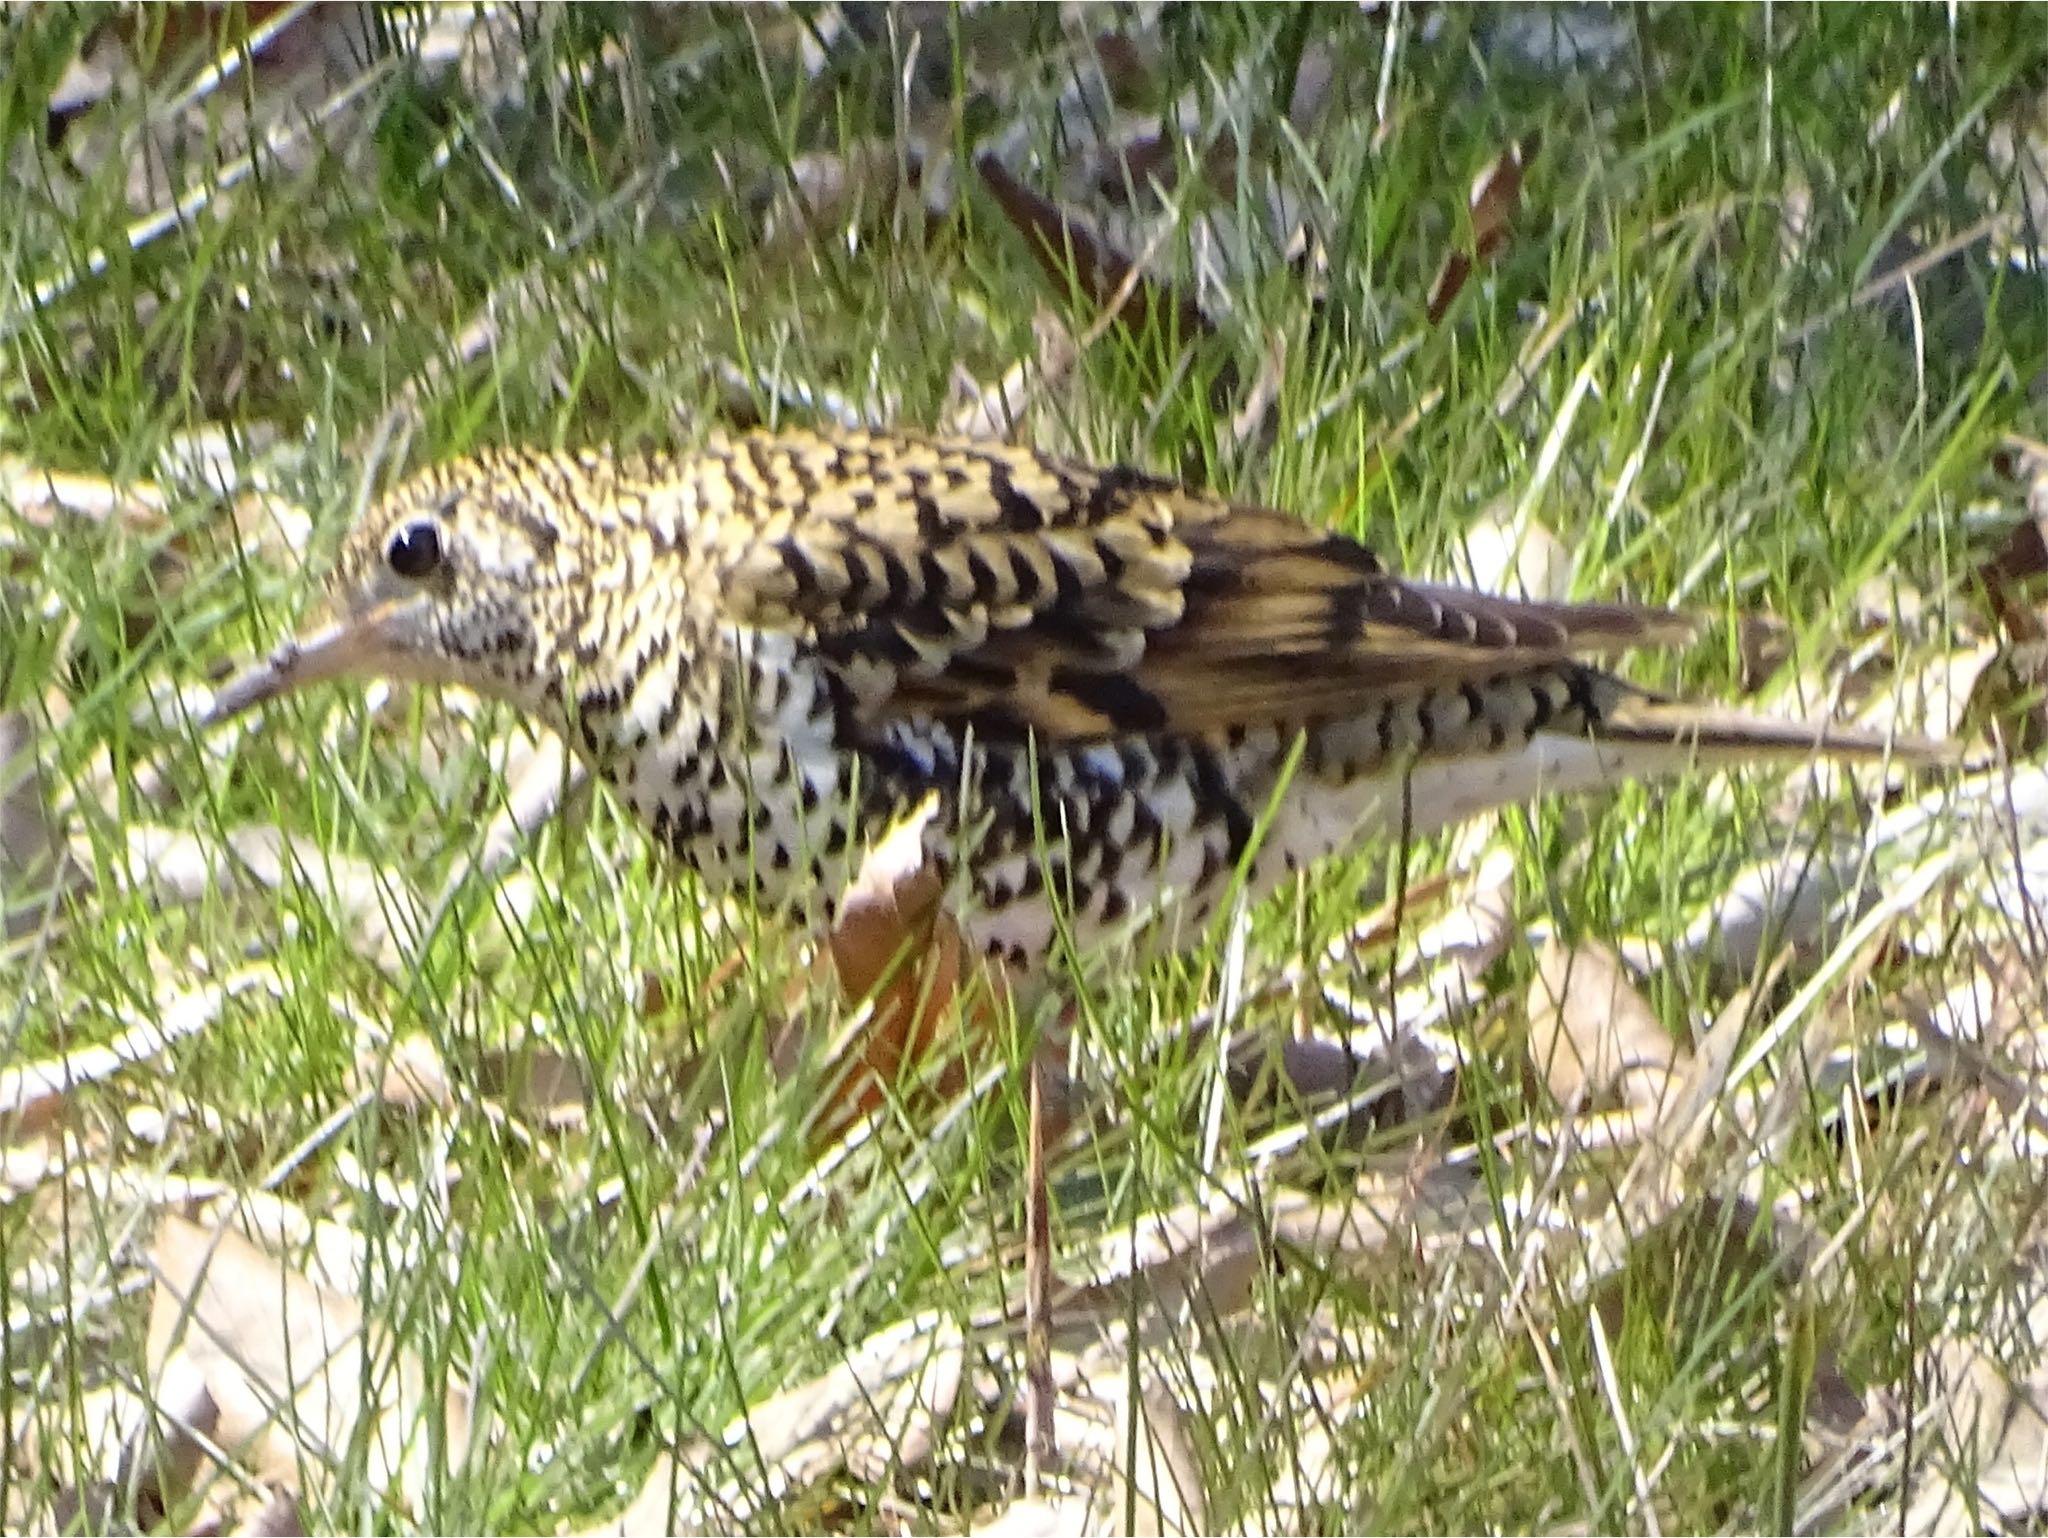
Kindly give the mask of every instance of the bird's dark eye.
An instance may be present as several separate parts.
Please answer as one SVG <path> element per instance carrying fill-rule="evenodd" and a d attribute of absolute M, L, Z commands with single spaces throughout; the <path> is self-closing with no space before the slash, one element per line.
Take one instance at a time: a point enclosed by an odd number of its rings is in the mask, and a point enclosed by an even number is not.
<path fill-rule="evenodd" d="M 394 574 L 410 580 L 421 580 L 432 574 L 443 561 L 443 549 L 438 528 L 431 521 L 419 520 L 404 525 L 392 535 L 386 553 L 387 561 Z"/>

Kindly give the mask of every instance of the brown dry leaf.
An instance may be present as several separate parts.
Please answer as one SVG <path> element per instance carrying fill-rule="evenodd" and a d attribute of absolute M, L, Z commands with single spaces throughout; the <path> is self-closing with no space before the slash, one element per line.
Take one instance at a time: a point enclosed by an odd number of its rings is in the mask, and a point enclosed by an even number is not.
<path fill-rule="evenodd" d="M 1935 1445 L 1916 1482 L 1916 1496 L 1904 1516 L 1903 1531 L 1915 1534 L 2036 1530 L 2048 1508 L 2048 1374 L 2036 1360 L 2031 1370 L 2018 1375 L 1978 1336 L 1963 1336 L 1942 1341 L 1933 1350 L 1928 1398 Z M 2048 1304 L 2037 1303 L 2029 1311 L 2030 1339 L 2037 1342 L 2048 1325 Z"/>
<path fill-rule="evenodd" d="M 1453 249 L 1446 256 L 1428 292 L 1425 303 L 1426 314 L 1430 324 L 1439 324 L 1465 286 L 1472 271 L 1472 258 L 1464 249 Z"/>
<path fill-rule="evenodd" d="M 495 1116 L 510 1116 L 554 1132 L 573 1130 L 585 1123 L 590 1090 L 581 1063 L 547 1044 L 521 1038 L 474 1054 L 473 1081 L 487 1098 L 482 1109 Z M 354 1078 L 361 1091 L 388 1108 L 408 1115 L 453 1114 L 466 1098 L 459 1091 L 438 1046 L 423 1033 L 412 1033 L 386 1046 L 379 1042 L 360 1054 Z"/>
<path fill-rule="evenodd" d="M 1111 315 L 1132 338 L 1176 336 L 1183 345 L 1214 330 L 1194 300 L 1144 275 L 1129 258 L 1062 211 L 1054 203 L 1018 182 L 995 156 L 986 153 L 976 159 L 977 170 L 1051 282 L 1063 293 L 1074 287 L 1097 311 Z"/>
<path fill-rule="evenodd" d="M 215 1192 L 196 1192 L 183 1201 L 174 1187 L 162 1192 L 162 1205 L 211 1231 L 232 1229 L 267 1253 L 298 1265 L 312 1282 L 337 1294 L 352 1295 L 358 1291 L 370 1262 L 370 1241 L 360 1229 L 327 1217 L 316 1217 L 301 1206 L 271 1191 L 234 1189 Z"/>
<path fill-rule="evenodd" d="M 868 852 L 842 899 L 820 963 L 848 1001 L 864 1001 L 831 1055 L 838 1073 L 813 1124 L 825 1144 L 884 1104 L 890 1089 L 925 1084 L 935 1066 L 938 1093 L 950 1097 L 966 1085 L 972 1046 L 993 1029 L 1000 978 L 967 951 L 957 924 L 945 910 L 946 876 L 928 857 L 923 832 L 940 810 L 935 795 L 889 829 Z M 796 1039 L 786 1031 L 770 1050 L 784 1072 L 793 1062 Z M 971 989 L 960 1011 L 952 1008 L 964 985 Z"/>
<path fill-rule="evenodd" d="M 1499 251 L 1520 209 L 1526 166 L 1540 147 L 1540 138 L 1532 134 L 1526 141 L 1513 142 L 1474 181 L 1468 193 L 1468 206 L 1473 230 L 1475 255 L 1484 260 Z"/>
<path fill-rule="evenodd" d="M 321 1288 L 229 1229 L 209 1231 L 175 1217 L 164 1218 L 149 1255 L 156 1280 L 149 1324 L 146 1377 L 156 1387 L 177 1370 L 196 1371 L 217 1411 L 211 1439 L 257 1479 L 307 1495 L 302 1476 L 325 1477 L 362 1436 L 368 1451 L 365 1472 L 370 1488 L 400 1512 L 422 1511 L 438 1434 L 450 1459 L 458 1464 L 468 1449 L 469 1405 L 459 1388 L 430 1405 L 427 1372 L 412 1351 L 394 1344 L 353 1299 Z"/>
<path fill-rule="evenodd" d="M 2042 517 L 2031 513 L 2016 523 L 1995 551 L 1978 563 L 1977 574 L 1991 618 L 2015 641 L 2048 639 L 2048 631 L 2036 606 L 2042 595 L 2043 579 L 2048 577 L 2048 530 L 2044 530 Z M 2030 453 L 2023 459 L 2021 472 L 2029 483 L 2028 501 L 2033 502 L 2032 485 L 2048 482 L 2048 477 Z"/>
<path fill-rule="evenodd" d="M 1612 1104 L 1653 1115 L 1666 1103 L 1680 1055 L 1677 1041 L 1628 980 L 1618 958 L 1610 949 L 1590 942 L 1570 948 L 1553 938 L 1545 943 L 1528 999 L 1528 1050 L 1531 1063 L 1543 1077 L 1557 1103 L 1568 1110 L 1586 1110 Z"/>
<path fill-rule="evenodd" d="M 445 1062 L 433 1040 L 416 1031 L 391 1044 L 389 1051 L 373 1050 L 358 1063 L 359 1078 L 375 1081 L 378 1102 L 396 1111 L 414 1113 L 429 1111 L 448 1113 L 455 1109 L 456 1097 Z"/>
<path fill-rule="evenodd" d="M 1476 262 L 1490 258 L 1503 247 L 1520 209 L 1525 168 L 1540 142 L 1532 136 L 1526 143 L 1512 143 L 1474 180 L 1467 196 L 1472 235 L 1472 246 L 1448 252 L 1430 289 L 1425 305 L 1430 325 L 1439 323 L 1465 286 Z"/>
<path fill-rule="evenodd" d="M 1165 65 L 1160 37 L 1153 27 L 1098 32 L 1092 40 L 1092 48 L 1111 102 L 1121 110 L 1143 111 L 1157 106 L 1161 94 L 1160 77 Z"/>
<path fill-rule="evenodd" d="M 2010 474 L 2025 481 L 2028 513 L 1976 567 L 1977 585 L 1992 631 L 2004 640 L 1960 648 L 1956 658 L 1937 658 L 1928 675 L 1938 688 L 1914 691 L 1932 696 L 1928 715 L 1937 728 L 1956 734 L 1990 728 L 2014 757 L 2032 756 L 2048 738 L 2048 622 L 2042 606 L 2048 601 L 2048 461 L 2041 446 L 2019 439 L 2006 456 L 2014 461 Z"/>
<path fill-rule="evenodd" d="M 503 1103 L 508 1112 L 552 1132 L 567 1131 L 584 1125 L 591 1091 L 582 1064 L 571 1055 L 539 1042 L 524 1040 L 483 1051 L 477 1058 L 475 1074 L 483 1091 Z"/>

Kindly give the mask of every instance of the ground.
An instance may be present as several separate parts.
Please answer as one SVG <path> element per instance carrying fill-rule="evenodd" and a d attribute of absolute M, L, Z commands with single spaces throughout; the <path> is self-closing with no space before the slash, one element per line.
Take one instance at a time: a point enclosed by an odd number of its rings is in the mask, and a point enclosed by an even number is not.
<path fill-rule="evenodd" d="M 2038 1523 L 2048 1507 L 2040 1274 L 2042 777 L 2036 751 L 2047 305 L 2035 240 L 2048 215 L 2048 34 L 2023 10 L 843 7 L 784 10 L 17 9 L 6 13 L 0 120 L 10 186 L 0 293 L 0 1262 L 6 1526 L 273 1520 L 397 1530 L 722 1528 L 955 1531 L 986 1522 L 1302 1530 L 1915 1529 Z M 1631 663 L 1632 677 L 1706 698 L 1969 738 L 1974 762 L 1955 774 L 1755 772 L 1512 812 L 1454 835 L 1332 863 L 1169 963 L 1073 955 L 1044 1010 L 984 1040 L 976 1095 L 903 1098 L 851 1141 L 819 1136 L 814 1114 L 850 1017 L 774 917 L 711 904 L 519 722 L 452 691 L 326 689 L 217 732 L 197 720 L 218 679 L 295 627 L 350 516 L 404 467 L 491 442 L 685 444 L 715 423 L 947 427 L 1178 474 L 1357 533 L 1405 571 L 1513 589 L 1683 605 L 1709 620 L 1698 647 Z M 1053 1168 L 1055 1459 L 1022 1496 L 1022 1064 L 1056 1013 L 1072 1037 L 1076 1104 Z M 296 1414 L 219 1460 L 163 1416 L 238 1443 L 291 1385 Z"/>

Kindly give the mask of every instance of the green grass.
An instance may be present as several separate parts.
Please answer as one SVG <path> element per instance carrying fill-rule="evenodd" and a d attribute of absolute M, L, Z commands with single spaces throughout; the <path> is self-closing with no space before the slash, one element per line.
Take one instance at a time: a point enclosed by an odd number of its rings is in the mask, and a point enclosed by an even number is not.
<path fill-rule="evenodd" d="M 156 70 L 55 132 L 49 90 L 110 11 L 30 8 L 5 21 L 0 131 L 16 196 L 0 237 L 0 453 L 43 469 L 165 484 L 167 512 L 135 523 L 0 516 L 0 708 L 28 721 L 82 873 L 50 915 L 0 948 L 0 1066 L 107 1040 L 254 959 L 276 974 L 151 1064 L 68 1098 L 59 1125 L 78 1166 L 0 1203 L 8 1320 L 0 1417 L 19 1452 L 0 1479 L 8 1524 L 61 1522 L 60 1488 L 94 1477 L 81 1423 L 87 1391 L 140 1372 L 148 1198 L 107 1178 L 114 1168 L 269 1187 L 359 1236 L 357 1295 L 447 1385 L 476 1392 L 478 1445 L 404 1513 L 378 1500 L 354 1447 L 312 1520 L 390 1530 L 574 1528 L 618 1508 L 664 1449 L 705 1480 L 759 1489 L 756 1450 L 702 1451 L 740 1411 L 833 1370 L 873 1334 L 925 1313 L 974 1326 L 1021 1282 L 1020 1074 L 946 1116 L 895 1119 L 844 1160 L 818 1165 L 798 1131 L 815 1082 L 776 1083 L 762 1041 L 788 1014 L 789 936 L 764 920 L 740 977 L 710 986 L 731 941 L 607 799 L 546 825 L 417 932 L 505 803 L 506 717 L 325 689 L 209 739 L 173 703 L 290 630 L 374 473 L 498 442 L 684 444 L 717 420 L 824 421 L 833 408 L 927 429 L 1035 349 L 1041 310 L 1084 333 L 1094 307 L 1048 284 L 967 163 L 985 148 L 1201 300 L 1216 334 L 1191 341 L 1108 328 L 1059 383 L 1033 380 L 1018 436 L 1045 447 L 1173 471 L 1358 532 L 1407 570 L 1451 574 L 1474 524 L 1522 506 L 1578 558 L 1578 595 L 1677 602 L 1726 620 L 1685 656 L 1633 663 L 1643 681 L 1731 699 L 1740 691 L 1739 614 L 1781 616 L 1792 654 L 1764 703 L 1813 713 L 1890 687 L 1981 627 L 1964 519 L 2001 432 L 2034 433 L 2048 328 L 2040 280 L 1974 245 L 1905 290 L 1859 291 L 1992 208 L 1991 124 L 2037 114 L 2048 49 L 2030 12 L 1799 9 L 1568 13 L 1612 45 L 1573 69 L 1526 47 L 1545 14 L 1194 8 L 1158 20 L 997 7 L 839 36 L 840 14 L 590 8 L 520 14 L 468 77 L 422 59 L 401 12 L 334 35 L 326 81 L 245 70 L 174 118 L 177 145 L 150 163 L 118 145 L 196 79 L 205 59 L 150 13 L 123 22 Z M 1897 1525 L 1951 1447 L 1924 1422 L 1903 1445 L 1884 1407 L 1924 1407 L 1938 1352 L 1977 1340 L 2018 1375 L 2033 1361 L 1996 1322 L 2029 1297 L 2033 1158 L 1960 1066 L 1868 1114 L 1801 1090 L 1797 1030 L 1746 1087 L 1789 1096 L 1781 1136 L 1758 1156 L 1726 1120 L 1678 1161 L 1691 1212 L 1585 1278 L 1589 1236 L 1644 1217 L 1613 1196 L 1632 1155 L 1556 1151 L 1559 1112 L 1521 1054 L 1535 950 L 1519 933 L 1485 975 L 1494 1004 L 1449 1031 L 1463 1061 L 1446 1107 L 1247 1162 L 1284 1118 L 1217 1100 L 1215 1043 L 1184 1038 L 1220 997 L 1224 946 L 1142 971 L 1087 957 L 1069 985 L 1104 1123 L 1056 1172 L 1055 1242 L 1063 1275 L 1152 1212 L 1193 1202 L 1258 1211 L 1431 1180 L 1465 1204 L 1457 1244 L 1406 1231 L 1365 1256 L 1267 1236 L 1234 1317 L 1220 1324 L 1143 1288 L 1114 1294 L 1074 1401 L 1111 1403 L 1129 1382 L 1174 1396 L 1212 1526 L 1450 1531 Z M 1578 939 L 1675 938 L 1746 862 L 1848 832 L 1858 791 L 1787 814 L 1780 780 L 1758 774 L 1508 815 L 1516 919 Z M 956 1530 L 1015 1496 L 1018 1422 L 974 1402 L 1020 1383 L 1015 1331 L 977 1327 L 962 1409 L 907 1468 L 887 1451 L 740 1513 L 761 1528 Z M 1418 971 L 1411 920 L 1395 958 L 1331 961 L 1327 945 L 1391 889 L 1443 866 L 1449 838 L 1335 862 L 1252 916 L 1240 1026 L 1341 1036 L 1319 982 L 1381 999 Z M 1120 24 L 1155 51 L 1140 97 L 1191 107 L 1167 205 L 1085 196 L 1087 36 Z M 1914 961 L 1863 945 L 1818 1012 L 1867 1069 L 1875 1033 L 2002 956 L 2035 965 L 2039 944 L 1956 896 L 1945 951 Z M 274 888 L 216 878 L 175 899 L 129 851 L 137 828 L 192 831 L 209 852 L 245 825 L 280 825 L 319 855 Z M 1680 1041 L 1727 1011 L 1750 1043 L 1830 957 L 1825 944 L 1768 981 L 1674 965 L 1644 989 Z M 1512 139 L 1535 146 L 1510 240 L 1433 327 L 1424 302 L 1445 252 L 1470 241 L 1467 188 Z M 881 175 L 808 236 L 770 214 L 799 157 L 918 142 L 922 184 Z M 221 434 L 230 471 L 311 513 L 310 548 L 238 547 L 225 498 L 174 453 L 200 432 Z M 411 1113 L 359 1091 L 355 1061 L 419 1032 L 446 1058 L 457 1109 Z M 592 1086 L 583 1129 L 550 1133 L 493 1078 L 507 1053 L 565 1055 Z M 1825 1259 L 1727 1263 L 1747 1235 L 1696 1205 L 1742 1195 L 1797 1222 Z M 1868 583 L 1926 601 L 1927 613 L 1851 676 Z M 1303 51 L 1332 62 L 1332 98 L 1313 122 L 1284 123 Z M 1838 1426 L 1810 1410 L 1833 1372 L 1881 1408 Z M 295 133 L 235 180 L 250 111 Z M 1240 435 L 1231 423 L 1270 356 L 1273 412 Z M 128 233 L 189 188 L 215 189 L 160 234 Z M 1850 1442 L 1870 1460 L 1837 1503 L 1826 1480 Z M 360 943 L 370 914 L 398 936 L 381 958 Z M 360 83 L 354 106 L 305 127 L 320 103 Z M 1216 144 L 1235 177 L 1193 174 Z"/>

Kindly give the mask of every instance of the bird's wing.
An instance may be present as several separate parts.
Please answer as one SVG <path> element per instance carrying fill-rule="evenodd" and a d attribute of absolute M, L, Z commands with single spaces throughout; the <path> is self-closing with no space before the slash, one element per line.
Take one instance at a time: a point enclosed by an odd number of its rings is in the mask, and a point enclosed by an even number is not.
<path fill-rule="evenodd" d="M 915 712 L 1068 741 L 1163 729 L 1199 732 L 1344 715 L 1386 689 L 1476 681 L 1527 668 L 1689 637 L 1693 626 L 1676 613 L 1628 606 L 1531 603 L 1395 579 L 1360 544 L 1268 509 L 1232 505 L 1130 469 L 1098 469 L 1016 448 L 896 437 L 759 435 L 730 440 L 717 451 L 736 505 L 752 509 L 722 571 L 724 611 L 737 623 L 803 633 L 839 678 L 860 715 L 877 722 Z"/>

